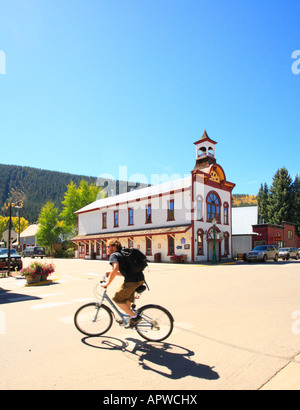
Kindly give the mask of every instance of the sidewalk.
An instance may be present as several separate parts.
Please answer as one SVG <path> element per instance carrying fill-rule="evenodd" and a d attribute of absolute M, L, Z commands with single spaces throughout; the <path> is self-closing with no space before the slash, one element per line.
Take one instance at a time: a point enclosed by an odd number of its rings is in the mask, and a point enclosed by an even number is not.
<path fill-rule="evenodd" d="M 260 390 L 300 390 L 300 354 L 292 359 L 290 363 L 281 370 L 263 386 Z"/>

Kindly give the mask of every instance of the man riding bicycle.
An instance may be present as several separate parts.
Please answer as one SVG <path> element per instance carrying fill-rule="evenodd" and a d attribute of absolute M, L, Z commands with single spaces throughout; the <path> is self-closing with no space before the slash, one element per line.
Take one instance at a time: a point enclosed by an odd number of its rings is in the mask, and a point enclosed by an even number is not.
<path fill-rule="evenodd" d="M 133 273 L 130 269 L 125 257 L 121 252 L 122 246 L 120 242 L 116 239 L 112 239 L 107 242 L 107 248 L 109 256 L 109 262 L 112 267 L 111 271 L 105 272 L 108 277 L 108 282 L 101 287 L 107 288 L 112 282 L 116 276 L 124 276 L 124 282 L 114 295 L 113 300 L 122 310 L 130 316 L 129 327 L 134 327 L 141 321 L 141 317 L 131 310 L 131 306 L 134 301 L 134 294 L 136 289 L 144 283 L 144 276 L 143 272 L 137 273 Z"/>

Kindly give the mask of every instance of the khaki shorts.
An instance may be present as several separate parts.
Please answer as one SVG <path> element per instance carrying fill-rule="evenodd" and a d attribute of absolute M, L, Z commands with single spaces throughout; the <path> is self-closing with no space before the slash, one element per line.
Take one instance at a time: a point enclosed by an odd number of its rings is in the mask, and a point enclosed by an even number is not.
<path fill-rule="evenodd" d="M 134 301 L 134 294 L 136 289 L 144 283 L 144 281 L 141 281 L 137 282 L 124 282 L 120 288 L 118 289 L 113 298 L 113 301 L 117 303 L 124 303 L 128 301 L 128 300 L 133 303 Z"/>

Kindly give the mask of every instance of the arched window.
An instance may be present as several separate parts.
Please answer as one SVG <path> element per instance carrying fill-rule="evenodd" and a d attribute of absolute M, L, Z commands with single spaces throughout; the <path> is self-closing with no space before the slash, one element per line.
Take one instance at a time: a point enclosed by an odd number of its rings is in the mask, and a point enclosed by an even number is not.
<path fill-rule="evenodd" d="M 197 220 L 199 221 L 203 221 L 203 198 L 200 196 L 198 196 L 197 199 Z"/>
<path fill-rule="evenodd" d="M 229 205 L 226 201 L 224 204 L 224 223 L 225 225 L 229 225 Z"/>
<path fill-rule="evenodd" d="M 219 196 L 214 192 L 212 192 L 208 194 L 207 199 L 207 221 L 210 222 L 215 218 L 218 224 L 219 223 L 221 222 L 221 217 L 220 210 L 221 202 Z"/>

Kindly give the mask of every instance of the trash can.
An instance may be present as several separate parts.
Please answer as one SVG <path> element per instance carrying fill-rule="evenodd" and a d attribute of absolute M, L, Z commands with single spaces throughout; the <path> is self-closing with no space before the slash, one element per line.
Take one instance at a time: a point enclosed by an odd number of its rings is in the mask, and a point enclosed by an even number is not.
<path fill-rule="evenodd" d="M 161 253 L 157 253 L 155 254 L 154 255 L 154 262 L 161 262 Z"/>

